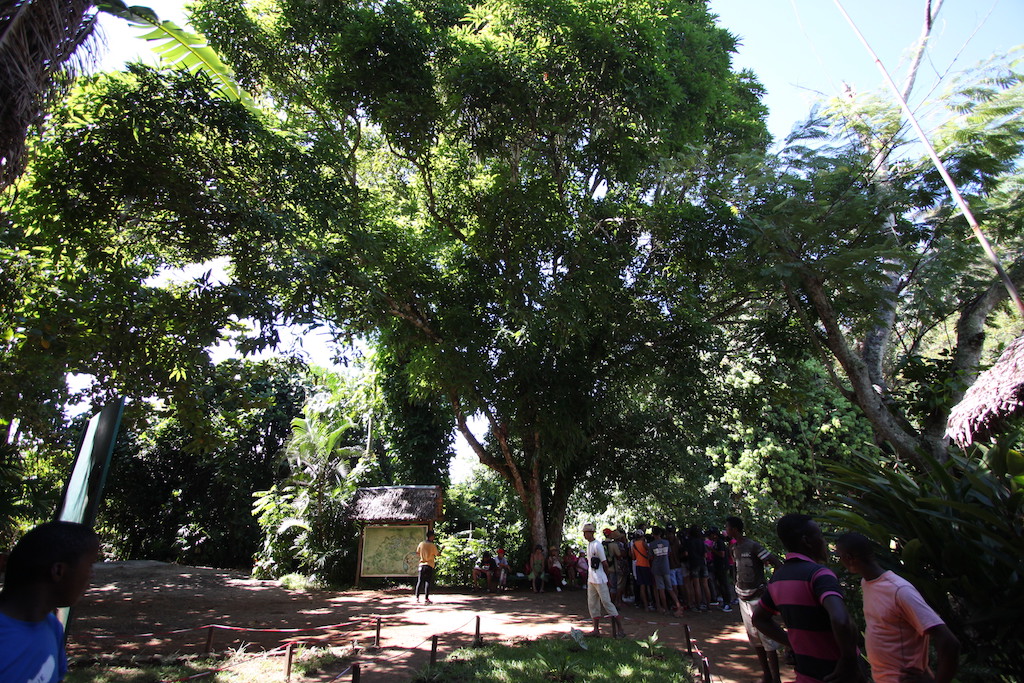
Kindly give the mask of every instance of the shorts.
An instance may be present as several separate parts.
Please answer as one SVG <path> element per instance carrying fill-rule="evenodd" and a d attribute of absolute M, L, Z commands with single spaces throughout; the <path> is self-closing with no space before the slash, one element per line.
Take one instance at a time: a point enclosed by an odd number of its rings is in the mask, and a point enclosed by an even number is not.
<path fill-rule="evenodd" d="M 768 651 L 775 651 L 780 649 L 780 645 L 756 629 L 752 623 L 752 615 L 754 608 L 758 603 L 759 599 L 750 601 L 739 598 L 739 605 L 742 619 L 746 632 L 750 644 L 756 648 L 762 648 Z"/>
<path fill-rule="evenodd" d="M 669 588 L 670 584 L 669 574 L 664 574 L 659 573 L 653 574 L 654 584 L 656 589 L 660 590 L 664 590 Z"/>
<path fill-rule="evenodd" d="M 637 584 L 641 586 L 653 586 L 654 582 L 653 575 L 650 567 L 637 566 Z"/>
<path fill-rule="evenodd" d="M 707 565 L 704 563 L 700 563 L 689 566 L 689 576 L 696 579 L 706 579 L 709 575 Z"/>
<path fill-rule="evenodd" d="M 685 571 L 681 568 L 670 569 L 669 578 L 672 586 L 676 587 L 684 585 L 685 577 Z"/>

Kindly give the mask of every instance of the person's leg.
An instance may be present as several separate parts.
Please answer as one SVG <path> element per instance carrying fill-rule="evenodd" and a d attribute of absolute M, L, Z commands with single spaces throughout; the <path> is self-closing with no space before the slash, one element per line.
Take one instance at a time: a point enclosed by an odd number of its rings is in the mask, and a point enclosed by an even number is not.
<path fill-rule="evenodd" d="M 415 598 L 418 603 L 419 601 L 421 592 L 424 587 L 424 568 L 428 565 L 420 565 L 418 569 L 418 573 L 417 580 L 415 588 Z"/>
<path fill-rule="evenodd" d="M 601 605 L 604 609 L 612 618 L 612 633 L 614 637 L 627 637 L 624 628 L 621 616 L 613 603 L 611 599 L 609 588 L 606 584 L 597 585 L 597 591 L 600 599 Z"/>
<path fill-rule="evenodd" d="M 591 635 L 595 637 L 600 637 L 601 600 L 597 584 L 588 584 L 586 588 L 587 594 L 588 609 L 592 619 L 593 625 Z"/>
<path fill-rule="evenodd" d="M 434 579 L 434 567 L 427 565 L 424 566 L 425 572 L 425 585 L 424 602 L 427 604 L 431 604 L 430 596 L 430 592 Z"/>

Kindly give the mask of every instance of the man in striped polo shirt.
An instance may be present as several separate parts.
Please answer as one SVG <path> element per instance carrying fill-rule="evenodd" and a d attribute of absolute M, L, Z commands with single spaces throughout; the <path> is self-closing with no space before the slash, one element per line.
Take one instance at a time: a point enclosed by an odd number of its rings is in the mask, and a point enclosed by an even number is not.
<path fill-rule="evenodd" d="M 827 559 L 828 551 L 820 529 L 809 515 L 787 514 L 777 523 L 777 533 L 787 552 L 783 566 L 777 569 L 754 612 L 752 620 L 755 627 L 769 637 L 790 647 L 795 655 L 796 683 L 841 682 L 858 682 L 864 680 L 858 664 L 857 629 L 846 608 L 839 582 L 834 573 L 822 564 Z M 780 614 L 786 626 L 785 630 L 772 619 L 774 614 Z"/>

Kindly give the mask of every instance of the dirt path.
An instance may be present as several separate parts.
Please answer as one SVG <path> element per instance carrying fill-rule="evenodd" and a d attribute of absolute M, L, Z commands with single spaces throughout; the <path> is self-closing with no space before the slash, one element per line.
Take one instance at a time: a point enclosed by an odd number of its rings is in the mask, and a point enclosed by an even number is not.
<path fill-rule="evenodd" d="M 212 631 L 212 649 L 218 651 L 245 646 L 248 651 L 273 648 L 290 639 L 336 646 L 359 643 L 362 680 L 372 683 L 404 683 L 428 664 L 432 635 L 439 634 L 439 658 L 472 641 L 478 616 L 483 640 L 503 642 L 565 635 L 572 628 L 590 628 L 584 591 L 535 594 L 527 590 L 496 594 L 445 592 L 436 594 L 432 605 L 416 605 L 408 590 L 325 592 L 294 592 L 279 587 L 276 582 L 253 580 L 243 573 L 149 562 L 97 564 L 92 587 L 76 609 L 69 636 L 69 656 L 84 660 L 112 655 L 125 656 L 175 655 L 204 652 L 211 632 L 205 625 L 223 626 Z M 738 612 L 714 612 L 677 618 L 644 612 L 627 605 L 624 611 L 627 632 L 634 637 L 645 637 L 657 630 L 662 643 L 686 651 L 685 624 L 710 662 L 715 682 L 744 683 L 756 679 L 757 661 L 747 644 Z M 381 648 L 372 649 L 378 618 L 381 626 Z M 329 680 L 339 672 L 328 672 L 322 680 Z"/>

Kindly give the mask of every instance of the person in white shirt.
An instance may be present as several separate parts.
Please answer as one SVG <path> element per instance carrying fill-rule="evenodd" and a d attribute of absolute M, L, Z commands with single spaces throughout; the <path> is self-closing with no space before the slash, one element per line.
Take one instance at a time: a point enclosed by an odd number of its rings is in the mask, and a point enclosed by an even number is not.
<path fill-rule="evenodd" d="M 588 608 L 593 621 L 593 629 L 590 635 L 600 637 L 600 622 L 602 614 L 602 607 L 612 617 L 613 631 L 613 636 L 620 638 L 626 637 L 621 617 L 611 600 L 608 585 L 607 571 L 608 563 L 602 542 L 595 538 L 595 525 L 588 523 L 582 527 L 583 534 L 588 544 L 587 549 L 587 558 L 590 570 L 588 574 Z"/>

